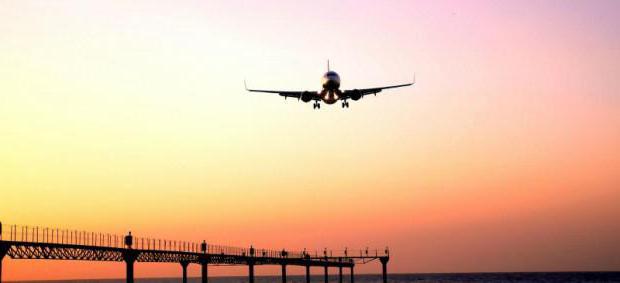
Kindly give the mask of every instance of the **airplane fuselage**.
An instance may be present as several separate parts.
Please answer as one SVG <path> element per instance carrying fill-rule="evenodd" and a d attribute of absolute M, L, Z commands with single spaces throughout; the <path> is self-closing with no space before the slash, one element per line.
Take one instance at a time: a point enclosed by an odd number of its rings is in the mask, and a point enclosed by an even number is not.
<path fill-rule="evenodd" d="M 339 90 L 341 81 L 339 75 L 333 71 L 329 71 L 323 75 L 321 79 L 322 90 L 319 94 L 320 99 L 327 104 L 333 104 L 342 96 L 342 92 Z"/>

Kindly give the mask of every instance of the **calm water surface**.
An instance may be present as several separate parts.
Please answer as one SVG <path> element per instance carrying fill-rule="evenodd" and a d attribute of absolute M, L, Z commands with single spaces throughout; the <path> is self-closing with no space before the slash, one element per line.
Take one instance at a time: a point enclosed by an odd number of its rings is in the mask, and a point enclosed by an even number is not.
<path fill-rule="evenodd" d="M 548 273 L 469 273 L 459 274 L 455 273 L 449 274 L 391 274 L 389 277 L 389 282 L 398 283 L 415 282 L 452 283 L 465 283 L 469 282 L 476 283 L 506 283 L 517 282 L 521 283 L 534 282 L 565 282 L 569 283 L 576 282 L 620 282 L 620 272 L 550 272 Z M 104 280 L 91 280 L 35 281 L 13 281 L 28 283 L 34 282 L 65 283 L 121 283 L 126 282 L 122 279 L 108 279 Z M 248 282 L 246 277 L 213 277 L 208 279 L 210 283 L 239 283 Z M 181 282 L 181 278 L 153 278 L 149 279 L 136 279 L 136 283 L 172 283 Z M 356 275 L 355 282 L 362 283 L 381 283 L 381 279 L 380 275 Z M 255 283 L 262 283 L 281 282 L 280 276 L 258 276 Z M 288 276 L 288 282 L 295 283 L 305 283 L 305 276 Z M 312 276 L 312 282 L 323 282 L 323 276 Z M 188 282 L 195 283 L 199 283 L 201 278 L 189 278 Z M 337 276 L 330 276 L 330 282 L 338 282 Z M 345 282 L 349 282 L 349 277 L 345 275 Z"/>

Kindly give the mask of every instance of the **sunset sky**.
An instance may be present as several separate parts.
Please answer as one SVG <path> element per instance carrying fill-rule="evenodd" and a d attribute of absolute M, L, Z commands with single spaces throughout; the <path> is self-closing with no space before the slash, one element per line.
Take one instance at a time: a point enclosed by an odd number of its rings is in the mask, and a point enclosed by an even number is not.
<path fill-rule="evenodd" d="M 620 270 L 620 28 L 620 1 L 55 1 L 14 1 L 0 1 L 0 221 L 7 224 L 43 225 L 122 234 L 131 229 L 134 235 L 242 246 L 296 249 L 391 248 L 390 272 L 567 271 L 571 270 Z M 409 82 L 416 73 L 417 85 L 354 101 L 344 110 L 337 104 L 313 110 L 312 105 L 268 94 L 247 94 L 242 81 L 257 89 L 318 90 L 329 58 L 345 89 Z M 29 261 L 4 258 L 3 279 L 123 278 L 123 263 Z M 179 264 L 136 264 L 136 277 L 180 276 Z M 246 268 L 222 267 L 210 269 L 210 275 L 246 274 Z M 380 272 L 378 263 L 358 267 L 356 273 Z M 257 267 L 257 274 L 277 274 L 278 267 Z M 197 277 L 200 268 L 191 265 L 189 274 Z M 301 273 L 304 269 L 292 267 L 290 273 Z"/>

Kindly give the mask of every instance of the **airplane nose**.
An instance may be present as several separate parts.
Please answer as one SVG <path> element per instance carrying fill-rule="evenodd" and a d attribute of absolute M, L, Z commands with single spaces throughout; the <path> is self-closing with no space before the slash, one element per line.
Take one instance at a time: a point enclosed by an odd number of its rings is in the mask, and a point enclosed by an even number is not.
<path fill-rule="evenodd" d="M 333 91 L 329 91 L 325 92 L 322 98 L 323 101 L 327 104 L 331 104 L 335 103 L 338 99 L 338 95 Z"/>

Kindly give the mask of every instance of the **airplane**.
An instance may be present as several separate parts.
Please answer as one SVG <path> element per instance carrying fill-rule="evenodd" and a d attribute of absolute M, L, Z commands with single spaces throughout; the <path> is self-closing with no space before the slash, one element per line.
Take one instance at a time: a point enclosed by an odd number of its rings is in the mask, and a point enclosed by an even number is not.
<path fill-rule="evenodd" d="M 329 60 L 327 62 L 327 72 L 321 77 L 322 90 L 318 92 L 314 91 L 287 91 L 269 90 L 249 89 L 244 81 L 246 91 L 253 92 L 269 93 L 278 94 L 286 98 L 291 97 L 296 98 L 306 103 L 314 100 L 313 109 L 320 109 L 320 100 L 329 105 L 331 105 L 340 100 L 342 101 L 342 108 L 349 107 L 348 99 L 356 101 L 367 95 L 371 94 L 375 95 L 383 90 L 388 89 L 410 86 L 415 84 L 415 74 L 412 82 L 410 83 L 395 85 L 380 87 L 345 90 L 343 91 L 339 89 L 341 81 L 339 75 L 330 69 Z"/>

